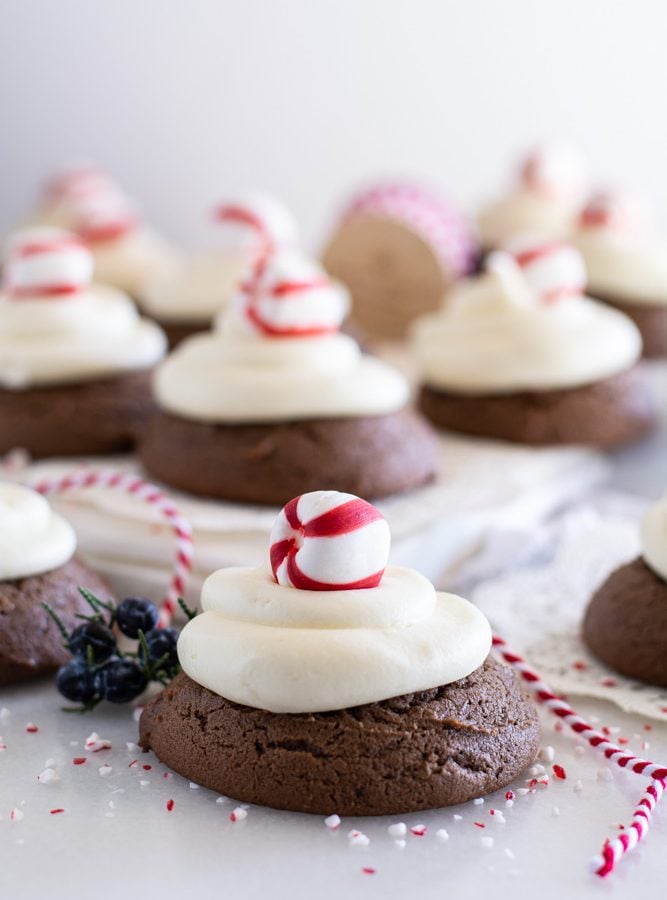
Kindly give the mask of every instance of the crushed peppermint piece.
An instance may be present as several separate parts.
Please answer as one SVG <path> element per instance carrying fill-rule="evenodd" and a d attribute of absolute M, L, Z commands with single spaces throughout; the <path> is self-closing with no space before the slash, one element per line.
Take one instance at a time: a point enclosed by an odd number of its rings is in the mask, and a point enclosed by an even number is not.
<path fill-rule="evenodd" d="M 110 749 L 112 745 L 110 740 L 102 738 L 94 731 L 85 741 L 85 749 L 91 752 L 95 753 L 106 749 Z"/>
<path fill-rule="evenodd" d="M 546 770 L 544 766 L 540 764 L 535 764 L 528 770 L 530 775 L 533 777 L 536 777 L 544 774 Z"/>
<path fill-rule="evenodd" d="M 505 805 L 507 808 L 511 808 L 514 804 L 514 800 L 512 799 L 508 799 L 505 801 Z"/>
<path fill-rule="evenodd" d="M 39 731 L 39 727 L 36 724 L 32 723 L 28 723 L 25 729 L 27 733 L 36 733 Z"/>
<path fill-rule="evenodd" d="M 216 800 L 216 804 L 223 804 L 229 801 L 229 798 L 223 795 L 219 795 Z"/>
<path fill-rule="evenodd" d="M 66 812 L 64 808 L 55 808 L 50 810 L 50 814 L 53 815 L 62 813 Z"/>
<path fill-rule="evenodd" d="M 166 804 L 166 808 L 169 812 L 173 811 L 174 807 L 175 804 L 173 799 L 169 799 Z"/>
<path fill-rule="evenodd" d="M 480 843 L 484 848 L 491 849 L 494 845 L 494 838 L 490 836 L 482 836 L 480 839 Z"/>
<path fill-rule="evenodd" d="M 490 815 L 494 817 L 494 821 L 496 821 L 501 824 L 505 824 L 506 820 L 503 814 L 500 810 L 494 809 L 490 809 Z"/>
<path fill-rule="evenodd" d="M 244 820 L 247 816 L 247 810 L 244 808 L 239 806 L 232 811 L 229 816 L 229 820 L 234 823 L 238 821 Z"/>
<path fill-rule="evenodd" d="M 404 849 L 406 846 L 406 841 L 403 839 L 396 839 L 394 842 L 395 846 L 399 849 Z"/>
<path fill-rule="evenodd" d="M 529 789 L 527 788 L 518 788 L 516 792 L 519 796 L 524 796 L 530 793 Z"/>
<path fill-rule="evenodd" d="M 474 798 L 472 802 L 475 806 L 483 805 L 485 802 L 484 798 Z"/>
<path fill-rule="evenodd" d="M 76 766 L 84 765 L 87 761 L 87 757 L 74 757 L 72 760 L 72 764 Z"/>
<path fill-rule="evenodd" d="M 372 875 L 376 874 L 376 869 L 371 867 L 362 867 L 361 871 L 362 871 L 363 874 L 368 875 Z"/>
<path fill-rule="evenodd" d="M 10 820 L 15 821 L 19 821 L 24 818 L 24 814 L 19 808 L 13 807 L 10 813 Z"/>
<path fill-rule="evenodd" d="M 514 793 L 512 790 L 508 790 L 505 794 L 505 800 L 509 801 L 514 799 Z"/>
<path fill-rule="evenodd" d="M 107 764 L 103 764 L 103 765 L 99 767 L 98 772 L 101 777 L 107 777 L 112 771 L 112 766 Z"/>
<path fill-rule="evenodd" d="M 2 738 L 0 738 L 0 752 L 6 751 L 7 750 L 7 746 L 6 743 L 3 742 Z"/>
<path fill-rule="evenodd" d="M 452 817 L 454 821 L 461 821 L 463 817 L 459 814 L 453 814 Z"/>
<path fill-rule="evenodd" d="M 153 767 L 149 764 L 143 764 L 142 768 L 143 768 L 144 771 L 150 771 L 152 768 Z"/>
<path fill-rule="evenodd" d="M 53 767 L 48 767 L 38 775 L 37 778 L 38 783 L 43 784 L 51 784 L 59 781 L 59 776 Z"/>
<path fill-rule="evenodd" d="M 555 750 L 551 745 L 547 745 L 539 750 L 538 754 L 538 758 L 548 763 L 553 762 L 555 755 Z"/>
<path fill-rule="evenodd" d="M 191 782 L 189 782 L 189 786 L 190 790 L 198 790 L 200 787 L 197 783 Z"/>
<path fill-rule="evenodd" d="M 421 837 L 425 836 L 427 832 L 427 827 L 423 824 L 419 824 L 414 826 L 410 827 L 410 831 L 414 836 Z"/>
<path fill-rule="evenodd" d="M 442 841 L 447 841 L 449 838 L 449 834 L 446 829 L 440 827 L 435 833 L 437 838 Z"/>
<path fill-rule="evenodd" d="M 347 836 L 349 840 L 350 846 L 367 846 L 370 844 L 370 840 L 367 835 L 355 829 L 349 831 Z"/>
<path fill-rule="evenodd" d="M 561 780 L 566 780 L 566 773 L 564 767 L 558 764 L 554 764 L 552 767 L 555 777 Z"/>
<path fill-rule="evenodd" d="M 400 822 L 389 825 L 387 830 L 390 836 L 395 837 L 401 837 L 405 835 L 407 831 L 407 825 L 403 822 Z"/>
<path fill-rule="evenodd" d="M 126 741 L 126 747 L 127 751 L 131 753 L 137 750 L 138 746 L 135 742 L 128 741 L 127 743 Z"/>
<path fill-rule="evenodd" d="M 613 774 L 610 768 L 606 767 L 603 767 L 597 770 L 597 777 L 601 780 L 607 782 L 611 782 L 613 779 Z"/>
<path fill-rule="evenodd" d="M 331 830 L 336 830 L 340 827 L 341 823 L 341 818 L 337 814 L 333 814 L 324 819 L 324 823 L 327 828 Z M 220 798 L 215 802 L 220 802 Z"/>

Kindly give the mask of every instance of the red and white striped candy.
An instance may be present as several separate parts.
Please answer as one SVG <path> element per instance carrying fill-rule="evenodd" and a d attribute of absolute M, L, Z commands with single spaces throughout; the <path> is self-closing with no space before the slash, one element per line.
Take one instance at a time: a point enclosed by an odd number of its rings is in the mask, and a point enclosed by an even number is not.
<path fill-rule="evenodd" d="M 270 557 L 273 574 L 278 584 L 305 590 L 325 591 L 362 589 L 376 587 L 381 581 L 388 559 L 390 543 L 390 532 L 386 521 L 377 509 L 367 502 L 351 494 L 334 491 L 316 491 L 299 496 L 288 503 L 281 511 L 272 529 L 270 540 Z"/>
<path fill-rule="evenodd" d="M 265 258 L 257 264 L 251 276 L 243 285 L 237 302 L 247 320 L 260 332 L 270 337 L 303 337 L 337 332 L 348 310 L 348 295 L 344 288 L 328 279 L 323 269 L 298 251 L 292 250 L 283 250 Z"/>
<path fill-rule="evenodd" d="M 635 198 L 621 192 L 601 191 L 591 196 L 579 215 L 579 224 L 582 228 L 591 229 L 599 228 L 620 231 L 633 231 L 640 227 L 644 217 L 639 201 Z"/>
<path fill-rule="evenodd" d="M 574 247 L 566 243 L 555 241 L 524 240 L 513 244 L 511 252 L 522 271 L 527 283 L 543 302 L 550 303 L 574 296 L 580 296 L 585 290 L 587 278 L 586 267 L 581 253 Z"/>
<path fill-rule="evenodd" d="M 572 148 L 564 145 L 552 145 L 535 149 L 524 161 L 520 170 L 520 179 L 528 189 L 551 197 L 574 197 L 581 191 L 584 181 L 583 164 L 579 153 Z"/>
<path fill-rule="evenodd" d="M 9 243 L 4 271 L 4 286 L 7 293 L 12 299 L 61 297 L 78 293 L 90 284 L 94 265 L 92 255 L 78 236 L 60 229 L 37 227 L 18 232 Z"/>
<path fill-rule="evenodd" d="M 71 227 L 88 242 L 109 240 L 127 233 L 138 225 L 138 217 L 135 205 L 106 172 L 92 166 L 86 165 L 68 170 L 55 177 L 46 187 L 45 200 L 47 204 L 55 204 L 64 214 Z"/>
<path fill-rule="evenodd" d="M 216 218 L 225 228 L 226 243 L 248 252 L 260 258 L 281 248 L 295 246 L 298 240 L 298 236 L 296 222 L 287 208 L 273 197 L 258 193 L 251 193 L 223 203 L 215 211 Z"/>

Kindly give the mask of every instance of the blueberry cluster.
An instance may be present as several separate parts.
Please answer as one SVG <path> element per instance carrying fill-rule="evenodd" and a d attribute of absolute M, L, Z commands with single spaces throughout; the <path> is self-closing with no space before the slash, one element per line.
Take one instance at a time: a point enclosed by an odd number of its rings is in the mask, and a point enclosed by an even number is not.
<path fill-rule="evenodd" d="M 138 697 L 152 680 L 165 684 L 180 671 L 176 647 L 179 632 L 175 628 L 157 628 L 159 615 L 155 605 L 144 597 L 128 597 L 116 607 L 100 599 L 85 589 L 79 589 L 93 611 L 90 616 L 80 616 L 84 621 L 70 632 L 48 604 L 43 604 L 60 629 L 65 645 L 72 655 L 73 659 L 59 669 L 56 676 L 56 687 L 65 698 L 81 705 L 78 709 L 82 711 L 90 710 L 103 700 L 114 703 L 126 703 Z M 139 642 L 135 651 L 120 649 L 116 635 L 116 628 L 128 638 Z M 194 615 L 181 601 L 182 607 L 190 619 Z"/>

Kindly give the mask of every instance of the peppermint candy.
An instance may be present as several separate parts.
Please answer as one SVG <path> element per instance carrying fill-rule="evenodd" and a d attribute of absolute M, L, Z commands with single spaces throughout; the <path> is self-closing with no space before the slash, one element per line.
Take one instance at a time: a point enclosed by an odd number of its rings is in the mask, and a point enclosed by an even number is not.
<path fill-rule="evenodd" d="M 541 241 L 529 240 L 513 245 L 511 252 L 529 286 L 543 302 L 550 303 L 574 296 L 580 296 L 585 290 L 587 278 L 586 267 L 581 253 L 575 248 L 567 243 L 555 241 Z"/>
<path fill-rule="evenodd" d="M 632 231 L 639 228 L 644 217 L 641 205 L 637 199 L 621 192 L 607 191 L 601 191 L 591 196 L 579 215 L 579 225 L 586 229 L 607 229 L 617 231 Z"/>
<path fill-rule="evenodd" d="M 255 255 L 255 258 L 261 258 L 281 248 L 296 246 L 298 238 L 296 222 L 287 208 L 274 198 L 263 194 L 251 193 L 228 201 L 216 209 L 215 214 L 217 220 L 225 229 L 224 237 L 226 244 Z"/>
<path fill-rule="evenodd" d="M 60 297 L 77 294 L 90 284 L 94 265 L 92 255 L 78 236 L 62 229 L 35 227 L 17 233 L 9 243 L 4 271 L 4 288 L 11 299 Z"/>
<path fill-rule="evenodd" d="M 56 177 L 46 187 L 46 201 L 60 207 L 76 232 L 90 242 L 108 240 L 123 235 L 137 226 L 139 220 L 137 211 L 133 202 L 111 178 L 108 174 L 102 170 L 89 166 L 69 170 Z"/>
<path fill-rule="evenodd" d="M 246 320 L 256 330 L 270 337 L 303 337 L 333 333 L 339 329 L 349 306 L 348 294 L 342 285 L 332 282 L 321 267 L 298 251 L 285 250 L 259 260 L 250 278 L 242 285 L 237 304 Z"/>
<path fill-rule="evenodd" d="M 569 146 L 561 145 L 552 145 L 535 149 L 523 162 L 520 172 L 520 180 L 530 190 L 552 197 L 575 196 L 581 191 L 584 181 L 583 163 L 578 152 Z"/>
<path fill-rule="evenodd" d="M 381 581 L 389 556 L 390 534 L 387 522 L 378 510 L 369 503 L 351 494 L 334 491 L 317 491 L 302 495 L 290 501 L 281 511 L 271 531 L 270 544 L 271 569 L 278 584 L 311 591 L 351 590 L 377 587 Z"/>

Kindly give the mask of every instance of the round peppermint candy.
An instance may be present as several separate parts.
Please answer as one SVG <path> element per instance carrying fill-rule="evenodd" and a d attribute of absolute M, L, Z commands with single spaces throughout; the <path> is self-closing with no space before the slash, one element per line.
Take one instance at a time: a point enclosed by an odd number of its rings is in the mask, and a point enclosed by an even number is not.
<path fill-rule="evenodd" d="M 64 230 L 52 228 L 36 227 L 18 232 L 9 242 L 4 269 L 4 286 L 7 293 L 12 299 L 33 298 L 51 298 L 76 294 L 90 284 L 94 266 L 92 254 L 78 236 Z"/>
<path fill-rule="evenodd" d="M 277 584 L 313 591 L 350 590 L 376 587 L 381 581 L 389 557 L 390 533 L 386 520 L 374 506 L 354 495 L 335 491 L 317 491 L 302 495 L 292 500 L 281 511 L 271 531 L 270 561 Z"/>
<path fill-rule="evenodd" d="M 574 296 L 580 296 L 585 290 L 587 278 L 585 264 L 581 253 L 574 247 L 564 242 L 543 240 L 526 240 L 513 243 L 511 252 L 522 271 L 527 283 L 543 302 L 550 303 Z"/>

